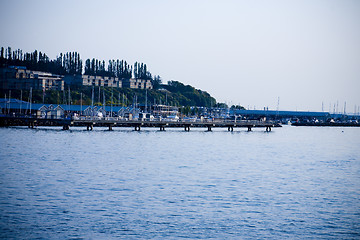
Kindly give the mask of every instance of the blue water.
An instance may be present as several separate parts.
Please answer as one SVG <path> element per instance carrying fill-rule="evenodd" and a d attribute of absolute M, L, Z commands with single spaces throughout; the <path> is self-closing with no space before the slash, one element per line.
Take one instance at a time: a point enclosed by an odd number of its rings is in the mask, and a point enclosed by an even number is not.
<path fill-rule="evenodd" d="M 185 238 L 198 239 L 360 239 L 360 128 L 294 127 L 287 126 L 268 132 L 260 128 L 248 133 L 245 129 L 236 129 L 233 133 L 221 128 L 209 133 L 202 129 L 191 129 L 190 133 L 179 129 L 168 129 L 165 133 L 154 129 L 142 129 L 139 133 L 129 129 L 116 128 L 111 132 L 104 128 L 96 128 L 90 132 L 81 127 L 63 131 L 59 128 L 47 128 L 29 129 L 20 127 L 0 129 L 0 238 L 15 239 L 177 239 Z"/>

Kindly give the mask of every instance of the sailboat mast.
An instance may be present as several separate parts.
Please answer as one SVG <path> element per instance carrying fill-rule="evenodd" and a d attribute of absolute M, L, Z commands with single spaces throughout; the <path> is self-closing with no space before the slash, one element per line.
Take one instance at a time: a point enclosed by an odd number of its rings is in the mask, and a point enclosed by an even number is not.
<path fill-rule="evenodd" d="M 99 91 L 98 96 L 98 102 L 101 103 L 101 89 L 99 84 L 98 93 Z"/>
<path fill-rule="evenodd" d="M 20 103 L 20 115 L 22 111 L 22 91 L 21 89 Z"/>
<path fill-rule="evenodd" d="M 68 111 L 70 112 L 71 99 L 70 94 L 70 85 L 68 88 Z"/>
<path fill-rule="evenodd" d="M 112 117 L 113 113 L 112 115 L 113 109 L 113 88 L 112 86 L 111 93 L 111 111 L 110 115 L 111 113 L 110 117 Z"/>
<path fill-rule="evenodd" d="M 105 117 L 106 115 L 106 109 L 105 102 L 106 104 L 105 99 L 105 86 L 103 89 L 103 106 L 105 113 Z"/>
<path fill-rule="evenodd" d="M 10 114 L 11 104 L 11 90 L 9 90 L 9 99 L 8 104 L 9 102 L 8 110 L 9 115 Z"/>
<path fill-rule="evenodd" d="M 81 105 L 81 110 L 80 108 L 81 112 L 80 110 L 80 115 L 82 115 L 82 92 L 80 95 L 81 99 L 80 103 Z"/>
<path fill-rule="evenodd" d="M 93 109 L 94 101 L 94 85 L 92 88 L 92 98 L 91 105 Z"/>
<path fill-rule="evenodd" d="M 32 86 L 30 89 L 29 106 L 30 104 L 29 108 L 30 110 L 30 114 L 31 116 L 32 102 Z"/>
<path fill-rule="evenodd" d="M 147 114 L 147 88 L 146 90 L 145 103 L 145 111 Z"/>

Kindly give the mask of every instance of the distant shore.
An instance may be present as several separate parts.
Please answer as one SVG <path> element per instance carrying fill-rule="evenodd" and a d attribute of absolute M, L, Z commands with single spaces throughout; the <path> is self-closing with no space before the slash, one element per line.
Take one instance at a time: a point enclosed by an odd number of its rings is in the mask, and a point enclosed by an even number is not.
<path fill-rule="evenodd" d="M 326 122 L 322 123 L 306 122 L 297 122 L 290 124 L 293 126 L 308 126 L 325 127 L 360 127 L 360 123 L 356 122 L 342 122 L 336 123 Z"/>

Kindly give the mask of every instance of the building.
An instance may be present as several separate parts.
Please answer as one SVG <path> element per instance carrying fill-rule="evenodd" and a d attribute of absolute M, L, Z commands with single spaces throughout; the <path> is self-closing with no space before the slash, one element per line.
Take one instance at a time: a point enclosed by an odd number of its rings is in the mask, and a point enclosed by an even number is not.
<path fill-rule="evenodd" d="M 122 80 L 119 79 L 115 77 L 91 76 L 93 75 L 66 75 L 64 78 L 65 83 L 69 85 L 86 86 L 97 86 L 112 87 L 121 88 L 122 86 Z"/>
<path fill-rule="evenodd" d="M 131 78 L 129 79 L 123 79 L 123 87 L 131 88 L 136 89 L 153 89 L 153 87 L 151 81 L 152 80 L 148 80 L 140 79 Z"/>
<path fill-rule="evenodd" d="M 137 79 L 133 78 L 129 79 L 120 79 L 116 77 L 99 76 L 85 75 L 66 75 L 64 78 L 65 83 L 69 85 L 86 86 L 93 86 L 114 87 L 119 88 L 126 87 L 124 88 L 143 89 L 153 89 L 152 83 L 151 80 Z"/>
<path fill-rule="evenodd" d="M 139 113 L 139 109 L 132 107 L 113 106 L 109 105 L 105 106 L 75 105 L 71 105 L 59 104 L 58 105 L 48 104 L 34 103 L 30 104 L 29 102 L 17 100 L 12 98 L 10 99 L 0 98 L 0 114 L 15 115 L 19 116 L 32 114 L 34 116 L 47 119 L 57 119 L 62 118 L 66 115 L 72 115 L 76 113 L 80 116 L 98 116 L 98 113 L 101 112 L 103 116 L 118 116 L 122 117 L 131 115 L 135 115 Z"/>
<path fill-rule="evenodd" d="M 57 107 L 51 104 L 49 105 L 44 105 L 38 109 L 37 113 L 37 117 L 45 119 L 60 119 L 64 117 L 65 110 L 64 109 L 64 108 L 59 105 Z"/>
<path fill-rule="evenodd" d="M 115 77 L 84 75 L 77 74 L 73 75 L 56 75 L 51 73 L 38 71 L 27 70 L 26 67 L 15 66 L 4 68 L 0 68 L 0 89 L 9 89 L 28 90 L 31 88 L 41 90 L 64 90 L 64 83 L 71 86 L 95 86 L 110 87 L 121 88 L 123 87 L 137 89 L 154 89 L 151 80 L 139 79 L 132 78 L 130 79 L 120 79 Z"/>
<path fill-rule="evenodd" d="M 9 89 L 28 90 L 31 88 L 37 90 L 64 90 L 64 83 L 63 76 L 50 73 L 46 72 L 27 70 L 26 67 L 15 66 L 11 66 L 6 68 L 0 68 L 0 89 Z"/>

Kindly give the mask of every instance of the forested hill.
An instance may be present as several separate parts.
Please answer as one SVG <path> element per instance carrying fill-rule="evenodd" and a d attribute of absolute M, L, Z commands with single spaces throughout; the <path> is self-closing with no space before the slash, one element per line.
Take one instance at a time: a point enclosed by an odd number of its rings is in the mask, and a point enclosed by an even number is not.
<path fill-rule="evenodd" d="M 204 91 L 195 88 L 189 85 L 184 85 L 183 83 L 176 81 L 170 81 L 169 80 L 168 85 L 162 85 L 163 88 L 170 92 L 170 95 L 175 97 L 176 100 L 177 98 L 179 103 L 183 103 L 182 106 L 204 106 L 208 107 L 215 106 L 216 102 L 215 98 L 211 97 L 210 94 Z"/>
<path fill-rule="evenodd" d="M 202 90 L 198 90 L 191 86 L 183 84 L 177 81 L 170 81 L 168 85 L 164 84 L 160 85 L 158 90 L 149 90 L 125 88 L 97 87 L 86 86 L 78 87 L 66 87 L 64 91 L 48 90 L 44 92 L 41 90 L 32 90 L 32 98 L 34 103 L 68 104 L 69 100 L 69 90 L 71 104 L 81 105 L 81 100 L 83 105 L 91 105 L 92 99 L 92 93 L 94 90 L 94 105 L 103 105 L 105 98 L 105 104 L 107 105 L 114 104 L 112 105 L 130 106 L 136 103 L 139 105 L 145 105 L 146 99 L 148 106 L 154 104 L 165 104 L 179 107 L 183 106 L 212 107 L 217 105 L 216 100 L 208 93 Z M 0 98 L 10 97 L 28 101 L 29 97 L 29 90 L 0 90 Z"/>

